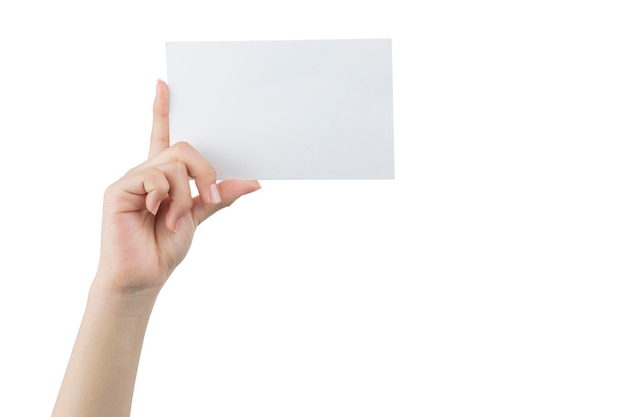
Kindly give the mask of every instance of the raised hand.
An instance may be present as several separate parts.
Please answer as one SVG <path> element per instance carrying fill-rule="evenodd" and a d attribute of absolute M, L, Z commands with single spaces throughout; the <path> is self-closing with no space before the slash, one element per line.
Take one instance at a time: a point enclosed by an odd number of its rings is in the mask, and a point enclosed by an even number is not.
<path fill-rule="evenodd" d="M 104 201 L 100 263 L 98 268 L 97 283 L 117 292 L 128 293 L 159 291 L 173 270 L 183 259 L 189 250 L 195 230 L 200 223 L 217 211 L 231 204 L 242 195 L 258 190 L 260 186 L 257 181 L 237 180 L 228 180 L 217 183 L 215 170 L 208 161 L 189 144 L 180 142 L 170 147 L 169 128 L 169 103 L 167 85 L 159 80 L 153 110 L 153 121 L 149 157 L 144 163 L 132 169 L 106 190 Z M 194 181 L 199 195 L 192 197 L 189 178 Z"/>

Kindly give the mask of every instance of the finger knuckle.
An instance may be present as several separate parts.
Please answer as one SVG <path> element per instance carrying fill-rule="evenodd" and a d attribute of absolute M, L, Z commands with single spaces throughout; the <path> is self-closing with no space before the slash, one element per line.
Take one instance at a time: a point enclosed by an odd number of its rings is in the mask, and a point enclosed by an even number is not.
<path fill-rule="evenodd" d="M 145 174 L 145 181 L 151 185 L 155 189 L 166 192 L 169 191 L 170 186 L 168 181 L 163 172 L 159 168 L 155 167 L 151 167 L 146 170 Z"/>
<path fill-rule="evenodd" d="M 119 180 L 107 186 L 104 192 L 103 198 L 104 204 L 114 204 L 120 200 L 122 192 L 119 184 Z"/>
<path fill-rule="evenodd" d="M 188 172 L 187 167 L 184 162 L 179 161 L 176 161 L 172 163 L 172 168 L 174 175 L 181 176 L 187 176 L 188 178 Z"/>
<path fill-rule="evenodd" d="M 145 177 L 153 179 L 158 179 L 158 178 L 163 176 L 162 172 L 159 168 L 155 167 L 149 167 L 145 172 Z"/>
<path fill-rule="evenodd" d="M 105 199 L 109 199 L 114 195 L 116 194 L 117 188 L 117 182 L 116 182 L 107 186 L 104 192 L 104 197 Z"/>
<path fill-rule="evenodd" d="M 191 151 L 195 150 L 194 149 L 191 144 L 185 141 L 181 141 L 171 146 L 175 149 L 175 150 L 181 152 L 185 153 Z"/>
<path fill-rule="evenodd" d="M 217 173 L 215 169 L 212 165 L 207 162 L 206 170 L 206 174 L 212 177 L 214 177 L 218 174 Z"/>

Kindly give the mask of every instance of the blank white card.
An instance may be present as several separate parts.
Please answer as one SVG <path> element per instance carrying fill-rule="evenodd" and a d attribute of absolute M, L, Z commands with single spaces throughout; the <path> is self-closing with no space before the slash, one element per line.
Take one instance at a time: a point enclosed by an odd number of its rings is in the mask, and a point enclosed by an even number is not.
<path fill-rule="evenodd" d="M 170 135 L 173 141 L 187 141 L 202 153 L 216 169 L 219 179 L 237 178 L 254 179 L 387 179 L 394 177 L 393 120 L 391 39 L 348 40 L 248 41 L 214 42 L 167 42 L 167 74 L 170 96 Z"/>

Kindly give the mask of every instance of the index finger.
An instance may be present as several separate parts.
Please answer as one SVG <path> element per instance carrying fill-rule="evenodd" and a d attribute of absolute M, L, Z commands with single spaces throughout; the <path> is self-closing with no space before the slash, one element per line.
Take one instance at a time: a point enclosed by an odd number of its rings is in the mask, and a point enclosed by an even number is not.
<path fill-rule="evenodd" d="M 159 79 L 157 80 L 156 95 L 153 107 L 153 121 L 149 154 L 149 158 L 170 147 L 169 126 L 169 97 L 167 84 L 163 81 Z"/>

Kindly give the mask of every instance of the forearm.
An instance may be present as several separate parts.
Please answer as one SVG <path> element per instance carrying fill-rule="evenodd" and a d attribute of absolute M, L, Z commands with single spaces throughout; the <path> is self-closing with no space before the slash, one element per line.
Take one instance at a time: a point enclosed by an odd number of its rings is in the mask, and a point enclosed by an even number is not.
<path fill-rule="evenodd" d="M 147 325 L 157 294 L 125 295 L 109 290 L 96 279 L 90 290 L 85 312 L 52 416 L 61 417 L 88 416 L 92 417 L 129 416 L 136 375 L 143 341 Z"/>

